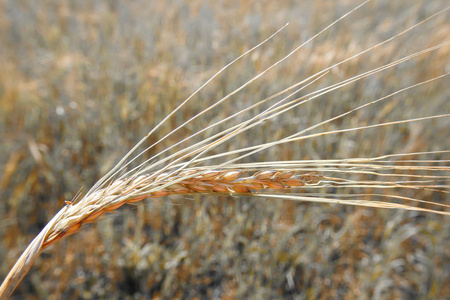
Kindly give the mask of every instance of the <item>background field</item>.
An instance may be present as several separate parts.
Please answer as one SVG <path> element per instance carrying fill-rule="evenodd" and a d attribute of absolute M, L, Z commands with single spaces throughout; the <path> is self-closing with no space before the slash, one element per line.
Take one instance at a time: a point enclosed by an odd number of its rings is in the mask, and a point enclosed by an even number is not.
<path fill-rule="evenodd" d="M 126 1 L 62 1 L 0 0 L 0 11 L 0 276 L 2 280 L 21 252 L 52 216 L 83 187 L 85 192 L 160 120 L 221 67 L 289 22 L 289 26 L 271 42 L 231 68 L 204 90 L 148 142 L 153 142 L 211 103 L 234 89 L 358 4 L 358 1 Z M 144 299 L 150 297 L 170 298 L 339 299 L 443 299 L 450 294 L 450 222 L 448 218 L 430 214 L 393 210 L 371 209 L 222 196 L 185 196 L 147 200 L 135 206 L 127 206 L 44 251 L 14 295 L 14 299 Z M 444 8 L 444 1 L 386 1 L 372 1 L 215 111 L 159 145 L 157 151 L 225 116 L 385 39 Z M 232 141 L 218 150 L 233 149 L 280 138 L 354 107 L 415 83 L 444 73 L 450 69 L 448 46 L 321 98 Z M 247 161 L 365 157 L 387 154 L 450 149 L 448 134 L 450 125 L 449 118 L 330 136 L 282 146 L 251 157 Z M 448 77 L 412 90 L 318 130 L 330 130 L 450 112 Z M 337 68 L 308 91 L 323 87 L 447 40 L 450 14 L 445 13 L 393 42 Z M 441 202 L 445 196 L 430 192 L 409 190 L 406 196 Z M 449 160 L 448 155 L 436 155 L 427 158 Z"/>

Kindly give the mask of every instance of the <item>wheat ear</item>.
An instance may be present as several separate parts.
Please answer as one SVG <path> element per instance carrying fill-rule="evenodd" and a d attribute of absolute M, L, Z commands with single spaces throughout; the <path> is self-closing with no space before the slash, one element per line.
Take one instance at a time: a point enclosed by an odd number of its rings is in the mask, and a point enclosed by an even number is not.
<path fill-rule="evenodd" d="M 320 180 L 322 176 L 315 174 L 296 175 L 294 171 L 259 171 L 249 176 L 243 176 L 244 172 L 236 170 L 206 171 L 199 169 L 186 170 L 175 176 L 168 176 L 164 173 L 156 177 L 151 175 L 115 181 L 104 189 L 100 189 L 76 203 L 69 202 L 62 208 L 33 241 L 24 252 L 6 278 L 0 288 L 0 299 L 10 295 L 29 269 L 39 254 L 47 247 L 59 240 L 78 231 L 83 224 L 95 222 L 104 213 L 115 210 L 125 204 L 139 201 L 149 197 L 158 197 L 176 194 L 214 193 L 227 194 L 251 194 L 254 190 L 269 189 L 285 189 L 314 184 Z M 154 192 L 141 192 L 151 187 Z M 165 188 L 160 189 L 161 185 Z"/>
<path fill-rule="evenodd" d="M 301 174 L 288 168 L 280 170 L 273 170 L 247 171 L 246 165 L 241 165 L 242 170 L 234 169 L 218 170 L 197 168 L 184 170 L 175 175 L 163 173 L 158 175 L 152 174 L 115 181 L 105 188 L 98 190 L 79 201 L 74 203 L 67 201 L 65 205 L 54 217 L 28 247 L 21 256 L 0 287 L 0 299 L 12 293 L 17 285 L 22 279 L 40 253 L 47 247 L 61 239 L 77 232 L 83 224 L 95 222 L 105 213 L 113 211 L 124 205 L 142 200 L 151 197 L 159 197 L 180 194 L 224 194 L 247 195 L 285 199 L 354 205 L 361 206 L 385 208 L 397 208 L 438 213 L 450 215 L 450 212 L 440 211 L 401 204 L 379 201 L 349 200 L 333 200 L 329 198 L 319 197 L 257 193 L 261 190 L 280 190 L 314 186 L 324 181 L 333 179 L 314 172 Z M 366 170 L 371 166 L 365 165 Z M 250 165 L 253 169 L 256 165 Z"/>
<path fill-rule="evenodd" d="M 324 187 L 331 185 L 338 187 L 342 186 L 419 189 L 428 189 L 446 193 L 448 176 L 444 175 L 416 175 L 423 181 L 353 181 L 339 177 L 335 174 L 365 174 L 385 176 L 377 171 L 381 170 L 400 171 L 441 171 L 448 172 L 449 168 L 433 166 L 420 167 L 423 161 L 413 160 L 409 166 L 387 165 L 381 160 L 387 157 L 354 160 L 270 162 L 243 164 L 233 164 L 238 160 L 271 147 L 285 143 L 302 140 L 335 133 L 421 121 L 427 119 L 448 117 L 448 114 L 390 122 L 305 135 L 310 130 L 388 97 L 384 97 L 303 130 L 293 135 L 272 142 L 203 157 L 205 153 L 237 135 L 308 101 L 383 70 L 409 60 L 418 55 L 448 46 L 448 42 L 426 49 L 389 64 L 293 100 L 288 100 L 304 87 L 328 74 L 331 69 L 392 40 L 435 16 L 444 12 L 447 8 L 387 40 L 319 72 L 279 93 L 205 128 L 209 129 L 236 116 L 291 90 L 295 91 L 257 115 L 257 116 L 183 149 L 168 157 L 159 159 L 158 154 L 128 172 L 126 167 L 145 151 L 133 156 L 138 147 L 154 132 L 159 128 L 200 90 L 226 68 L 270 39 L 273 35 L 223 68 L 176 108 L 142 139 L 115 167 L 96 183 L 86 195 L 78 201 L 67 201 L 65 206 L 54 216 L 41 232 L 30 244 L 18 260 L 0 287 L 0 299 L 4 299 L 13 292 L 41 252 L 47 247 L 59 240 L 78 231 L 83 224 L 97 221 L 104 213 L 113 211 L 125 204 L 139 201 L 149 197 L 159 197 L 178 194 L 214 194 L 251 195 L 257 197 L 263 197 L 387 208 L 397 208 L 437 213 L 449 215 L 448 206 L 440 203 L 426 203 L 439 206 L 439 210 L 386 201 L 369 201 L 362 199 L 338 199 L 317 194 L 296 194 L 282 195 L 271 192 L 293 189 Z M 367 2 L 366 1 L 334 22 L 271 66 L 237 89 L 170 132 L 167 137 L 199 116 L 215 107 L 268 72 L 301 48 L 307 43 Z M 192 165 L 230 155 L 240 155 L 216 166 L 196 167 Z M 393 195 L 386 197 L 406 201 L 418 201 L 416 199 Z M 379 196 L 374 194 L 342 195 L 348 198 L 355 196 Z M 442 180 L 445 184 L 427 183 L 437 179 Z M 422 83 L 441 78 L 449 74 L 445 74 Z M 180 143 L 204 131 L 203 130 L 179 142 Z M 147 149 L 162 141 L 164 137 Z M 414 177 L 413 173 L 407 176 Z"/>

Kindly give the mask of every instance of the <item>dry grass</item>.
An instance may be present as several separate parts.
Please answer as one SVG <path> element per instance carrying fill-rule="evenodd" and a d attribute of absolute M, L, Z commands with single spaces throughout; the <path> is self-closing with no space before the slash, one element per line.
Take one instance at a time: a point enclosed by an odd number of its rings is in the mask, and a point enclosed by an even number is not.
<path fill-rule="evenodd" d="M 448 293 L 444 283 L 448 278 L 448 221 L 437 213 L 448 214 L 448 108 L 445 83 L 448 54 L 445 13 L 438 3 L 371 2 L 349 18 L 335 25 L 270 72 L 264 70 L 338 17 L 356 6 L 325 2 L 261 4 L 249 2 L 238 7 L 214 4 L 134 3 L 126 7 L 119 4 L 65 4 L 4 1 L 2 11 L 9 12 L 2 27 L 6 51 L 0 56 L 6 71 L 1 76 L 1 123 L 5 144 L 0 153 L 2 167 L 0 212 L 2 243 L 0 250 L 1 272 L 5 275 L 20 251 L 65 202 L 65 206 L 30 247 L 33 260 L 43 248 L 123 204 L 170 193 L 173 205 L 154 200 L 134 211 L 120 209 L 120 214 L 48 249 L 16 292 L 17 296 L 90 298 L 95 297 L 192 297 L 345 298 L 439 297 Z M 214 74 L 213 69 L 228 62 L 281 27 L 287 20 L 292 23 L 273 39 L 227 69 L 181 109 L 174 110 L 180 98 Z M 69 202 L 78 186 L 92 186 L 148 128 L 158 128 L 129 156 L 80 199 Z M 356 209 L 351 207 L 301 204 L 267 198 L 403 208 L 413 211 Z M 189 196 L 192 202 L 173 194 L 212 193 L 217 196 Z M 249 80 L 249 84 L 241 93 L 223 98 Z M 161 127 L 155 125 L 170 112 L 174 116 Z M 282 188 L 278 191 L 259 192 L 259 188 Z M 216 195 L 238 193 L 241 199 Z M 215 108 L 207 108 L 218 99 L 223 99 Z M 421 23 L 438 11 L 442 14 Z M 294 193 L 286 193 L 286 188 L 296 187 Z M 263 70 L 263 78 L 251 79 Z"/>

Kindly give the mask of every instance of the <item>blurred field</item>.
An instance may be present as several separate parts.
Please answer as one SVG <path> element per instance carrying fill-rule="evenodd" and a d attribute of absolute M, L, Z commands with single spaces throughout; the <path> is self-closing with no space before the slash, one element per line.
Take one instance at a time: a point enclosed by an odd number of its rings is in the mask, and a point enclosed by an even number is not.
<path fill-rule="evenodd" d="M 148 143 L 155 141 L 209 104 L 230 92 L 357 5 L 358 1 L 177 1 L 62 1 L 0 0 L 0 238 L 0 279 L 4 278 L 19 255 L 53 215 L 84 186 L 84 193 L 160 120 L 221 67 L 289 22 L 289 26 L 271 42 L 231 68 L 204 90 Z M 120 299 L 171 298 L 224 299 L 444 299 L 450 295 L 450 220 L 444 216 L 395 210 L 370 209 L 245 198 L 195 196 L 147 200 L 135 206 L 128 206 L 46 250 L 13 295 L 15 299 Z M 157 151 L 243 107 L 278 91 L 326 67 L 361 51 L 445 8 L 443 1 L 386 1 L 371 2 L 239 94 L 207 118 L 202 119 L 157 147 Z M 224 149 L 232 149 L 280 138 L 365 102 L 371 101 L 402 88 L 447 72 L 450 68 L 448 45 L 321 98 L 232 141 Z M 247 161 L 365 157 L 387 154 L 450 149 L 448 118 L 335 135 L 282 146 L 251 157 Z M 392 99 L 327 126 L 324 131 L 450 112 L 448 77 L 400 94 Z M 326 86 L 447 40 L 450 29 L 447 12 L 388 44 L 335 69 L 309 91 Z M 438 201 L 436 193 L 412 190 L 405 196 Z M 436 155 L 427 158 L 449 160 L 448 155 Z"/>

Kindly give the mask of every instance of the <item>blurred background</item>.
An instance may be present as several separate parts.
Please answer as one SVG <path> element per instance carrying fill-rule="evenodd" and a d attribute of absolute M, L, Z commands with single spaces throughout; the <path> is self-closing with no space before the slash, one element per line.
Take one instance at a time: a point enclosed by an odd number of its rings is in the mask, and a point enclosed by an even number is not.
<path fill-rule="evenodd" d="M 289 26 L 267 44 L 233 66 L 208 86 L 150 139 L 149 145 L 208 105 L 226 95 L 360 3 L 354 0 L 278 1 L 112 1 L 0 0 L 0 263 L 1 281 L 24 249 L 59 209 L 79 191 L 85 192 L 123 156 L 138 140 L 220 68 L 289 22 Z M 220 299 L 443 299 L 450 294 L 450 220 L 444 216 L 396 210 L 372 209 L 222 196 L 173 196 L 126 206 L 44 251 L 14 294 L 12 299 L 143 299 L 147 298 Z M 386 39 L 445 8 L 443 1 L 381 1 L 372 1 L 325 33 L 206 117 L 200 118 L 156 147 L 158 151 L 220 119 Z M 389 70 L 324 96 L 277 119 L 271 120 L 217 149 L 223 151 L 279 139 L 330 117 L 418 82 L 443 74 L 449 70 L 449 48 L 442 47 Z M 389 154 L 450 149 L 448 134 L 449 122 L 447 118 L 329 136 L 281 146 L 251 157 L 247 161 L 368 157 Z M 332 130 L 450 112 L 448 80 L 444 78 L 408 91 L 315 131 Z M 393 41 L 332 70 L 328 75 L 306 91 L 313 91 L 445 41 L 450 31 L 447 12 Z M 437 201 L 446 196 L 412 189 L 405 196 Z M 450 159 L 443 154 L 425 156 L 429 159 Z M 245 121 L 250 115 L 244 114 L 237 121 Z"/>

